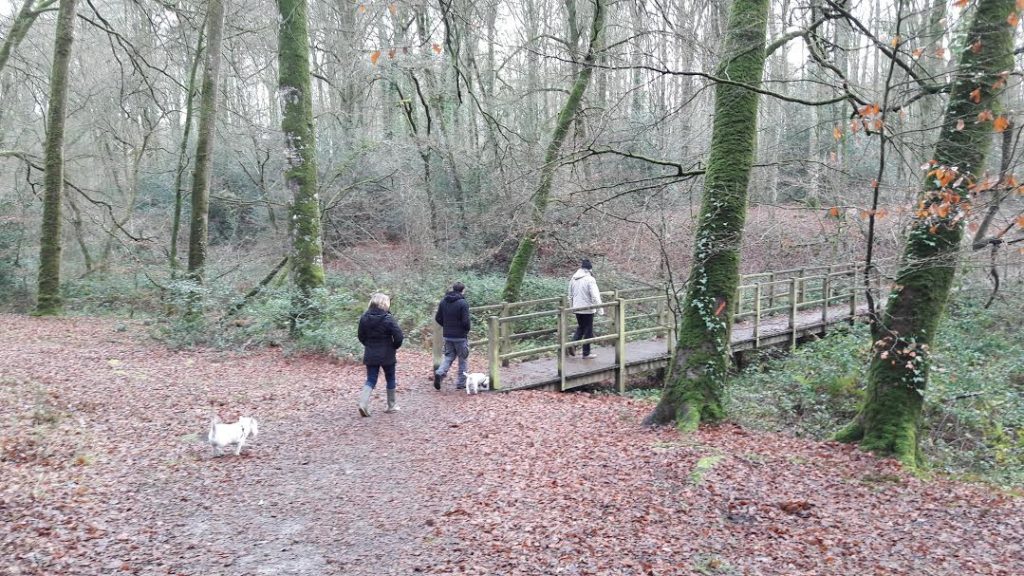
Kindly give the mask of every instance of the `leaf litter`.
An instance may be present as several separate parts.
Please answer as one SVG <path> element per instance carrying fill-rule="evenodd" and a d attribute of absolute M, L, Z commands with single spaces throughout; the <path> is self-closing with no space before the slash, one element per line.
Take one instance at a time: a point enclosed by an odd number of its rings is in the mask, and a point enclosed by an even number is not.
<path fill-rule="evenodd" d="M 365 373 L 359 364 L 340 364 L 319 356 L 288 356 L 278 349 L 239 353 L 203 349 L 173 350 L 149 339 L 142 324 L 91 318 L 34 318 L 0 314 L 5 344 L 0 356 L 0 554 L 2 575 L 223 574 L 341 574 L 620 575 L 747 574 L 751 575 L 962 574 L 1018 575 L 1024 573 L 1024 498 L 987 487 L 908 475 L 894 461 L 877 459 L 850 446 L 753 432 L 725 423 L 685 437 L 670 429 L 650 430 L 638 424 L 651 405 L 607 394 L 535 392 L 466 394 L 453 390 L 450 379 L 441 393 L 433 390 L 427 352 L 403 349 L 399 355 L 399 414 L 383 414 L 383 385 L 374 393 L 372 418 L 359 418 L 354 404 Z M 246 414 L 260 419 L 260 437 L 239 456 L 213 457 L 202 439 L 214 411 L 227 421 Z M 482 369 L 482 353 L 475 352 L 470 363 Z"/>

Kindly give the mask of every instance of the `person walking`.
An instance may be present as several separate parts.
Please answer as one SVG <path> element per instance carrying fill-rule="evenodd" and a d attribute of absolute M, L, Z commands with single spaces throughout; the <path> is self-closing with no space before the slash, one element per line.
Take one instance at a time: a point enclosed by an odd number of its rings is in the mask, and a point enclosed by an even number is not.
<path fill-rule="evenodd" d="M 434 389 L 440 390 L 443 381 L 456 357 L 458 358 L 458 373 L 456 389 L 465 389 L 468 366 L 469 345 L 468 337 L 471 327 L 469 305 L 464 296 L 465 285 L 461 282 L 455 282 L 439 303 L 435 316 L 435 321 L 443 328 L 444 350 L 444 359 L 434 372 Z"/>
<path fill-rule="evenodd" d="M 364 346 L 363 362 L 366 366 L 367 378 L 359 399 L 358 408 L 360 415 L 364 417 L 370 416 L 369 404 L 372 392 L 378 380 L 379 374 L 383 370 L 386 382 L 387 406 L 385 412 L 390 413 L 399 411 L 396 401 L 396 350 L 400 348 L 404 338 L 402 330 L 390 312 L 390 296 L 379 292 L 372 295 L 367 309 L 360 318 L 358 328 L 358 339 Z"/>
<path fill-rule="evenodd" d="M 600 293 L 595 279 L 592 274 L 592 265 L 589 259 L 583 258 L 580 267 L 572 276 L 568 285 L 567 302 L 569 308 L 581 308 L 585 306 L 598 306 L 602 304 Z M 595 313 L 601 315 L 605 314 L 603 308 L 591 308 L 574 311 L 578 326 L 571 341 L 594 338 L 593 326 Z M 591 346 L 588 342 L 582 345 L 584 359 L 594 359 L 596 355 L 591 354 Z M 570 356 L 575 356 L 575 347 L 570 347 L 565 350 Z"/>

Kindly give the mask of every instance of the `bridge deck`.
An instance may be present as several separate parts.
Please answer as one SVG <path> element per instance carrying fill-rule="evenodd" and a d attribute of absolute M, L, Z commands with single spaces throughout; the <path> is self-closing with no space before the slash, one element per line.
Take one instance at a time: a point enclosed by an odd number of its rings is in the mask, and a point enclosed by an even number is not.
<path fill-rule="evenodd" d="M 537 359 L 513 363 L 501 369 L 501 387 L 506 390 L 548 387 L 560 388 L 561 380 L 557 372 L 557 361 L 553 355 Z M 616 365 L 614 346 L 594 346 L 591 351 L 597 358 L 584 360 L 579 356 L 567 356 L 565 361 L 566 389 L 604 382 L 614 378 Z M 734 324 L 731 338 L 731 347 L 734 352 L 787 343 L 794 339 L 787 316 L 773 316 L 762 319 L 758 329 L 758 339 L 754 339 L 754 324 L 751 320 Z M 669 345 L 664 338 L 626 342 L 626 362 L 628 374 L 635 374 L 666 366 L 669 355 Z M 823 333 L 828 326 L 849 321 L 850 306 L 831 306 L 824 322 L 821 308 L 797 313 L 796 324 L 796 338 Z M 863 304 L 857 311 L 858 316 L 866 313 L 867 307 Z"/>

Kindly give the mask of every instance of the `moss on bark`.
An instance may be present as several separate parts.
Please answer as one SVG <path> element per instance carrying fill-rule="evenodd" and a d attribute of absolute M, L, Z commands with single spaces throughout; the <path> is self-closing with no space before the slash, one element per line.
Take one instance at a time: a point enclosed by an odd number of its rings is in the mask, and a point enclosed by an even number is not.
<path fill-rule="evenodd" d="M 317 190 L 316 149 L 314 136 L 309 59 L 309 39 L 307 25 L 307 0 L 277 0 L 281 21 L 279 37 L 279 97 L 282 109 L 282 129 L 285 139 L 286 168 L 284 176 L 286 185 L 292 196 L 289 223 L 293 279 L 304 300 L 299 306 L 300 315 L 316 312 L 310 308 L 312 292 L 325 284 L 323 257 L 320 202 Z"/>
<path fill-rule="evenodd" d="M 602 48 L 602 40 L 608 0 L 595 0 L 595 8 L 590 35 L 590 42 L 582 65 L 579 69 L 569 95 L 558 116 L 551 140 L 548 145 L 541 170 L 541 178 L 537 189 L 533 196 L 532 227 L 521 240 L 511 262 L 503 295 L 504 301 L 511 302 L 519 300 L 521 293 L 521 288 L 529 263 L 532 258 L 543 224 L 544 215 L 549 198 L 561 148 L 580 106 L 593 72 L 593 65 Z"/>
<path fill-rule="evenodd" d="M 923 184 L 917 212 L 909 230 L 895 284 L 885 310 L 872 332 L 875 339 L 866 400 L 855 422 L 835 437 L 843 440 L 860 441 L 862 448 L 893 456 L 911 467 L 919 465 L 918 432 L 930 361 L 930 347 L 952 287 L 973 182 L 981 181 L 991 143 L 993 123 L 982 119 L 994 107 L 1008 71 L 1012 69 L 1013 31 L 1006 18 L 1015 8 L 1014 0 L 980 0 L 968 29 L 932 164 Z"/>
<path fill-rule="evenodd" d="M 61 313 L 63 304 L 60 289 L 62 244 L 61 239 L 62 204 L 64 185 L 64 138 L 69 68 L 74 37 L 74 28 L 77 0 L 61 0 L 58 12 L 53 61 L 51 68 L 46 137 L 46 153 L 44 183 L 44 205 L 41 232 L 40 258 L 38 276 L 38 291 L 35 315 L 55 315 Z"/>
<path fill-rule="evenodd" d="M 694 251 L 693 265 L 685 299 L 673 368 L 658 406 L 644 421 L 648 424 L 666 424 L 674 420 L 680 429 L 692 430 L 702 421 L 716 421 L 723 417 L 721 396 L 728 369 L 729 338 L 734 299 L 739 280 L 739 263 L 742 234 L 746 213 L 747 187 L 755 155 L 758 94 L 741 86 L 720 84 L 716 88 L 712 142 Z M 764 67 L 768 0 L 736 0 L 731 7 L 725 41 L 725 56 L 717 75 L 755 88 L 761 84 Z"/>

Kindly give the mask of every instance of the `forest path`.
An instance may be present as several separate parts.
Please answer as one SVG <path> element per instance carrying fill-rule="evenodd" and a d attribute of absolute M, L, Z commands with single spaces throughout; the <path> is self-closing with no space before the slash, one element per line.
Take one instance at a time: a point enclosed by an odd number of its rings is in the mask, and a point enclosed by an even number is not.
<path fill-rule="evenodd" d="M 172 350 L 149 339 L 141 324 L 89 318 L 43 319 L 0 314 L 4 344 L 0 357 L 0 538 L 0 574 L 186 574 L 190 575 L 551 574 L 1024 574 L 1024 500 L 948 480 L 922 481 L 850 447 L 754 432 L 727 425 L 705 428 L 690 437 L 638 425 L 651 404 L 609 395 L 538 392 L 468 396 L 450 388 L 436 392 L 429 381 L 429 354 L 404 349 L 399 355 L 400 414 L 383 414 L 383 382 L 378 388 L 371 418 L 359 418 L 354 405 L 364 372 L 360 365 L 337 365 L 322 357 L 289 357 L 278 350 L 237 353 L 206 350 Z M 260 437 L 240 456 L 213 457 L 201 441 L 213 405 L 223 416 L 254 415 L 261 420 Z"/>

